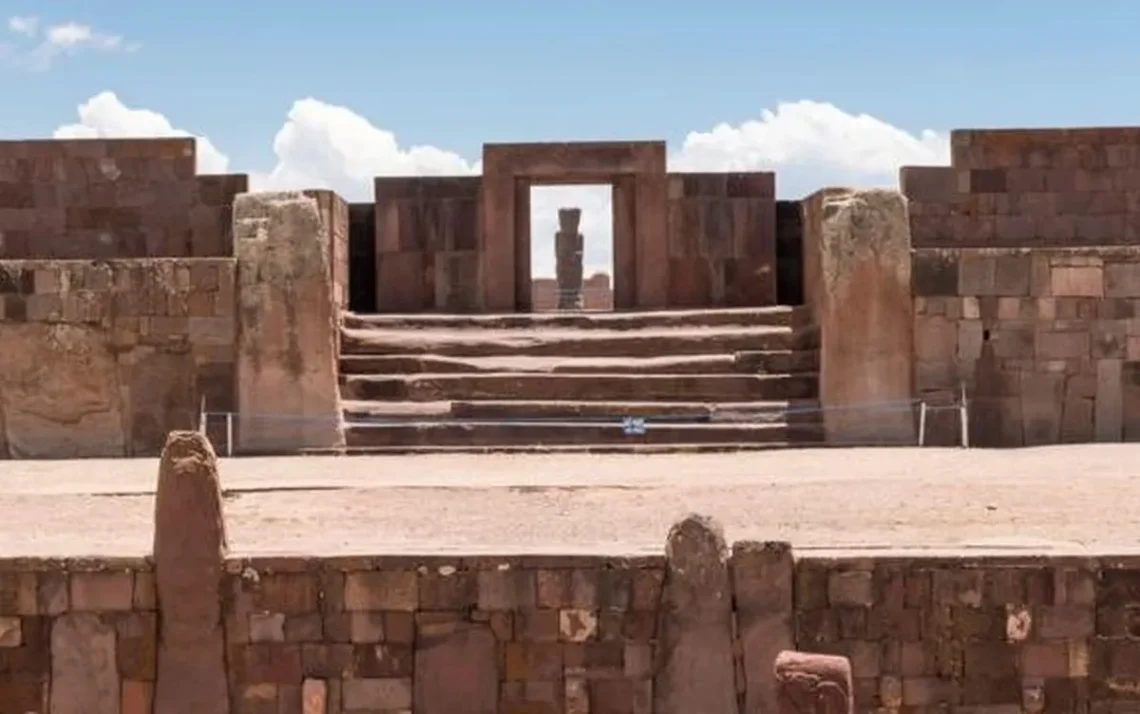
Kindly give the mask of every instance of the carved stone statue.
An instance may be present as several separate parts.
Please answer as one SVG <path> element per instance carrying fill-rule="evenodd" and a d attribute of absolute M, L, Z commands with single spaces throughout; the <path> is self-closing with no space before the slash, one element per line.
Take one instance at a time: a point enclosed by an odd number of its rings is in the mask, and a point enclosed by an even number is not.
<path fill-rule="evenodd" d="M 581 212 L 580 208 L 564 208 L 559 210 L 559 229 L 555 237 L 556 271 L 558 297 L 557 306 L 559 310 L 581 310 L 584 305 L 583 292 L 583 252 L 584 240 L 579 231 Z"/>
<path fill-rule="evenodd" d="M 784 651 L 777 656 L 775 666 L 779 714 L 853 714 L 855 710 L 852 689 L 852 678 L 850 662 L 845 657 Z"/>

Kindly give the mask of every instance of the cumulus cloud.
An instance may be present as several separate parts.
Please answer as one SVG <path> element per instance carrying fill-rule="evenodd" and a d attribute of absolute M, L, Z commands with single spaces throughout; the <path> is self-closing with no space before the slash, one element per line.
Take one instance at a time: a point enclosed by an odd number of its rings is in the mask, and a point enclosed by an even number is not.
<path fill-rule="evenodd" d="M 32 16 L 13 16 L 8 19 L 8 31 L 21 40 L 21 44 L 3 43 L 4 57 L 11 65 L 33 71 L 45 71 L 51 68 L 57 59 L 64 56 L 72 56 L 87 51 L 108 53 L 117 52 L 132 52 L 138 49 L 138 44 L 126 42 L 122 36 L 99 31 L 88 25 L 72 21 L 48 25 L 42 31 L 39 18 Z"/>
<path fill-rule="evenodd" d="M 167 117 L 155 111 L 128 107 L 112 92 L 102 92 L 77 107 L 79 122 L 60 126 L 54 131 L 53 138 L 61 139 L 90 138 L 166 137 L 184 137 L 195 136 L 197 140 L 197 169 L 199 173 L 226 173 L 229 168 L 229 158 L 217 149 L 209 139 L 175 127 Z"/>
<path fill-rule="evenodd" d="M 867 114 L 851 114 L 829 103 L 803 100 L 782 103 L 737 126 L 722 124 L 705 131 L 691 131 L 669 157 L 669 169 L 683 171 L 776 170 L 778 194 L 795 199 L 827 185 L 897 186 L 897 168 L 906 164 L 944 164 L 949 162 L 949 135 L 931 130 L 913 133 Z M 273 164 L 266 170 L 234 167 L 250 173 L 253 189 L 331 188 L 353 202 L 371 199 L 373 176 L 468 175 L 481 172 L 479 161 L 436 146 L 403 146 L 393 132 L 380 127 L 346 107 L 308 98 L 295 101 L 272 142 Z M 586 238 L 587 269 L 609 269 L 611 259 L 611 204 L 609 187 L 536 187 L 532 194 L 532 241 L 535 245 L 534 274 L 553 275 L 553 241 L 559 207 L 577 206 L 583 209 L 582 231 Z M 189 136 L 159 112 L 127 107 L 111 92 L 103 92 L 79 107 L 80 123 L 60 127 L 55 136 Z M 226 172 L 230 160 L 205 138 L 198 138 L 199 171 Z"/>

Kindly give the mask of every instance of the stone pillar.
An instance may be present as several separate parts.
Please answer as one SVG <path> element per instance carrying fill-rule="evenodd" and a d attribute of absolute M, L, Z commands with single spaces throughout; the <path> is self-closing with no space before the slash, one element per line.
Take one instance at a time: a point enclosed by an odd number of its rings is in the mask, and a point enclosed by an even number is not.
<path fill-rule="evenodd" d="M 855 714 L 850 662 L 844 657 L 786 651 L 780 653 L 776 659 L 774 668 L 778 691 L 778 714 Z"/>
<path fill-rule="evenodd" d="M 556 267 L 557 287 L 558 291 L 557 306 L 559 310 L 580 310 L 584 307 L 583 292 L 583 262 L 584 240 L 579 230 L 581 210 L 577 208 L 558 209 L 559 229 L 555 237 Z"/>
<path fill-rule="evenodd" d="M 337 448 L 345 445 L 339 395 L 337 355 L 339 317 L 330 261 L 330 227 L 322 221 L 317 201 L 299 192 L 242 194 L 235 202 L 234 212 L 238 283 L 238 341 L 237 360 L 238 450 L 244 453 L 288 453 L 303 449 Z"/>
<path fill-rule="evenodd" d="M 159 636 L 154 710 L 155 714 L 229 714 L 229 702 L 222 616 L 219 594 L 223 577 L 226 541 L 221 492 L 214 452 L 205 437 L 193 432 L 172 432 L 161 458 L 155 504 L 154 566 L 159 618 Z"/>
<path fill-rule="evenodd" d="M 915 414 L 904 406 L 914 398 L 914 334 L 911 282 L 910 234 L 906 199 L 898 191 L 831 188 L 815 193 L 804 202 L 804 294 L 820 330 L 820 363 L 819 390 L 827 442 L 841 444 L 914 444 L 916 439 Z"/>
<path fill-rule="evenodd" d="M 733 592 L 738 636 L 740 643 L 745 690 L 742 714 L 769 714 L 777 710 L 777 693 L 772 664 L 780 652 L 794 648 L 793 601 L 794 563 L 790 544 L 785 542 L 761 542 L 743 541 L 734 544 L 731 565 Z"/>
<path fill-rule="evenodd" d="M 658 659 L 654 681 L 654 714 L 738 714 L 733 648 L 733 611 L 727 549 L 721 528 L 714 522 L 701 516 L 691 515 L 671 527 L 666 548 L 666 569 L 658 629 Z"/>

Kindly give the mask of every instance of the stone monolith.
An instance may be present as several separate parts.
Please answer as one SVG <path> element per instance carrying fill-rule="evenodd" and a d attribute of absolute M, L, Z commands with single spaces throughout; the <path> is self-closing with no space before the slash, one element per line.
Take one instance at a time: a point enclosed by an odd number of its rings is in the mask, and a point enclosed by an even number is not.
<path fill-rule="evenodd" d="M 240 194 L 234 203 L 234 237 L 238 271 L 238 336 L 236 389 L 239 415 L 237 441 L 241 453 L 289 453 L 304 449 L 329 449 L 344 446 L 344 436 L 338 384 L 338 347 L 339 318 L 329 255 L 330 229 L 322 221 L 317 200 L 298 192 Z"/>
<path fill-rule="evenodd" d="M 728 553 L 721 527 L 710 519 L 691 514 L 670 528 L 666 549 L 666 572 L 662 596 L 658 634 L 657 666 L 653 689 L 655 714 L 738 714 L 738 705 L 735 686 L 735 664 L 733 654 L 733 621 L 731 585 L 728 568 Z"/>
<path fill-rule="evenodd" d="M 555 236 L 556 270 L 558 297 L 557 305 L 559 310 L 580 310 L 584 307 L 583 286 L 584 239 L 579 230 L 581 210 L 577 208 L 564 208 L 559 210 L 559 230 Z"/>
<path fill-rule="evenodd" d="M 194 432 L 171 432 L 161 458 L 155 506 L 154 560 L 159 621 L 159 635 L 154 714 L 229 714 L 229 704 L 221 607 L 219 597 L 226 546 L 221 492 L 215 455 L 206 437 Z"/>
<path fill-rule="evenodd" d="M 740 644 L 745 688 L 743 714 L 769 714 L 776 711 L 777 701 L 776 686 L 772 665 L 779 652 L 795 647 L 793 619 L 794 602 L 793 597 L 794 561 L 790 544 L 786 542 L 764 542 L 742 541 L 734 544 L 730 562 L 738 639 Z"/>
<path fill-rule="evenodd" d="M 820 365 L 819 388 L 826 439 L 834 444 L 914 444 L 916 439 L 915 414 L 910 404 L 914 398 L 913 352 L 913 315 L 909 221 L 906 198 L 898 191 L 829 188 L 812 195 L 804 203 L 804 293 L 820 329 Z"/>

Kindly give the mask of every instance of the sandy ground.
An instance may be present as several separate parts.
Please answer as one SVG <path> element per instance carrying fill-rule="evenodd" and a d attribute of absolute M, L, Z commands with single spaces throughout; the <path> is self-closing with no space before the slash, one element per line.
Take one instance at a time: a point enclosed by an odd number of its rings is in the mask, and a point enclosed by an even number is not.
<path fill-rule="evenodd" d="M 724 525 L 728 538 L 786 539 L 810 552 L 993 552 L 1140 553 L 1140 445 L 1086 445 L 1005 451 L 942 449 L 845 449 L 697 455 L 478 455 L 265 458 L 223 460 L 220 467 L 231 545 L 235 554 L 532 553 L 660 553 L 668 526 L 690 510 L 713 515 Z M 140 555 L 150 551 L 155 460 L 89 460 L 49 462 L 0 462 L 0 556 Z"/>

